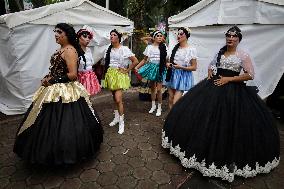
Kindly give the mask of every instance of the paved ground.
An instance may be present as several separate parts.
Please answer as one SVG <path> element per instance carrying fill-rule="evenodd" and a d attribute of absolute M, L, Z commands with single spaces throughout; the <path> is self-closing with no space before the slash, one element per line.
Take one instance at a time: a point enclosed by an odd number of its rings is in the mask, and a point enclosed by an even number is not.
<path fill-rule="evenodd" d="M 12 116 L 5 116 L 0 114 L 0 189 L 5 188 L 13 188 L 17 189 L 28 188 L 38 189 L 45 188 L 87 189 L 100 188 L 124 189 L 131 188 L 139 188 L 143 189 L 152 188 L 158 188 L 162 189 L 171 188 L 178 188 L 207 189 L 214 188 L 218 189 L 229 188 L 246 189 L 250 188 L 263 189 L 269 188 L 274 189 L 284 188 L 284 164 L 281 160 L 279 167 L 269 174 L 265 175 L 261 175 L 254 178 L 248 179 L 237 178 L 233 183 L 224 182 L 219 179 L 214 179 L 203 177 L 196 171 L 192 169 L 184 169 L 180 164 L 178 160 L 161 147 L 161 130 L 166 112 L 164 110 L 162 116 L 158 118 L 147 113 L 150 106 L 150 102 L 143 102 L 138 100 L 138 93 L 134 90 L 129 90 L 124 96 L 126 111 L 125 115 L 126 127 L 124 135 L 117 134 L 118 127 L 108 127 L 108 123 L 112 120 L 112 99 L 109 93 L 104 91 L 93 100 L 94 106 L 102 119 L 103 125 L 105 131 L 104 140 L 97 158 L 71 167 L 32 167 L 27 165 L 12 152 L 16 129 L 23 117 L 22 115 Z M 284 123 L 279 121 L 279 126 L 281 142 L 284 145 Z M 281 151 L 281 155 L 282 159 L 284 150 L 282 144 Z M 162 108 L 166 111 L 166 100 Z"/>

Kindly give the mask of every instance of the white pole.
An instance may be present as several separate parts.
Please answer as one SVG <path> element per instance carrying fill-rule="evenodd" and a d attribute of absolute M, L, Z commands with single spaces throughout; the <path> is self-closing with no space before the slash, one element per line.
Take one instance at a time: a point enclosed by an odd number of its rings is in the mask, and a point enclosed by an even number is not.
<path fill-rule="evenodd" d="M 8 0 L 4 0 L 5 2 L 5 7 L 7 15 L 9 12 L 10 14 L 9 4 Z"/>
<path fill-rule="evenodd" d="M 109 0 L 106 0 L 106 9 L 109 9 Z"/>

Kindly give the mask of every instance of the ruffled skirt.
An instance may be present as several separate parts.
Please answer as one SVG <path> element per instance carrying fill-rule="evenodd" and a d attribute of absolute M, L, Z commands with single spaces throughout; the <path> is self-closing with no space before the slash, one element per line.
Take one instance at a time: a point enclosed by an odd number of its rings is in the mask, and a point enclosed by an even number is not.
<path fill-rule="evenodd" d="M 87 91 L 90 95 L 94 95 L 101 91 L 101 88 L 98 80 L 96 74 L 92 71 L 89 71 L 85 72 L 79 72 L 78 75 L 78 79 L 81 84 L 85 87 Z"/>
<path fill-rule="evenodd" d="M 103 131 L 100 120 L 98 116 L 92 107 L 86 90 L 79 82 L 75 81 L 76 82 L 63 83 L 59 83 L 46 87 L 40 87 L 38 91 L 35 93 L 32 104 L 28 110 L 22 123 L 17 133 L 16 140 L 14 146 L 14 152 L 20 157 L 32 164 L 57 165 L 66 164 L 73 164 L 82 160 L 94 157 L 99 149 L 103 139 Z"/>
<path fill-rule="evenodd" d="M 192 88 L 193 84 L 193 76 L 191 71 L 189 71 L 178 69 L 173 69 L 172 71 L 172 75 L 170 81 L 166 83 L 166 86 L 172 89 L 178 90 L 181 91 L 187 91 Z"/>
<path fill-rule="evenodd" d="M 272 115 L 264 103 L 254 91 L 249 88 L 243 83 L 229 83 L 222 86 L 215 86 L 212 79 L 201 82 L 195 86 L 173 106 L 165 121 L 162 134 L 162 147 L 170 149 L 170 153 L 176 155 L 180 160 L 182 165 L 187 168 L 194 168 L 198 170 L 205 176 L 210 176 L 219 177 L 230 182 L 234 180 L 235 176 L 249 177 L 253 177 L 260 173 L 268 173 L 279 164 L 280 158 L 280 141 L 278 131 Z M 225 76 L 226 72 L 220 75 Z"/>
<path fill-rule="evenodd" d="M 165 79 L 166 74 L 166 70 L 165 68 L 162 74 L 162 76 L 160 76 L 159 69 L 159 64 L 157 64 L 149 62 L 150 63 L 147 63 L 139 69 L 138 73 L 145 79 L 148 80 L 152 81 L 161 82 Z"/>
<path fill-rule="evenodd" d="M 108 68 L 107 72 L 105 76 L 105 79 L 103 83 L 103 87 L 106 88 L 107 88 L 112 91 L 121 89 L 125 90 L 129 88 L 131 86 L 130 83 L 130 79 L 128 75 L 121 72 L 118 69 L 114 68 Z"/>

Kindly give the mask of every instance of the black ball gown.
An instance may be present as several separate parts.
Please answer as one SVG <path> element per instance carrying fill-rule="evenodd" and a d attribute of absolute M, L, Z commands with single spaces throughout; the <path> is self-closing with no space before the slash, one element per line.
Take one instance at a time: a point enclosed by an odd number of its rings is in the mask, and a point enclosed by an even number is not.
<path fill-rule="evenodd" d="M 162 133 L 162 147 L 170 149 L 170 153 L 173 154 L 180 159 L 182 165 L 187 168 L 193 168 L 199 170 L 204 176 L 217 177 L 232 182 L 235 176 L 250 177 L 256 176 L 259 173 L 268 173 L 279 164 L 280 158 L 280 151 L 279 134 L 272 115 L 265 104 L 257 94 L 242 82 L 230 82 L 221 86 L 216 86 L 213 82 L 218 75 L 225 76 L 236 76 L 240 74 L 241 64 L 229 60 L 223 61 L 222 65 L 218 67 L 217 72 L 213 79 L 205 79 L 192 88 L 189 92 L 176 103 L 166 118 Z"/>
<path fill-rule="evenodd" d="M 63 83 L 56 83 L 47 87 L 41 86 L 36 92 L 33 98 L 33 103 L 29 108 L 18 130 L 14 147 L 14 152 L 20 157 L 32 164 L 59 165 L 66 164 L 73 164 L 82 160 L 94 157 L 99 149 L 103 139 L 103 131 L 99 117 L 93 109 L 86 90 L 77 80 Z M 66 75 L 68 71 L 66 63 L 58 51 L 51 58 L 50 75 L 57 78 Z"/>

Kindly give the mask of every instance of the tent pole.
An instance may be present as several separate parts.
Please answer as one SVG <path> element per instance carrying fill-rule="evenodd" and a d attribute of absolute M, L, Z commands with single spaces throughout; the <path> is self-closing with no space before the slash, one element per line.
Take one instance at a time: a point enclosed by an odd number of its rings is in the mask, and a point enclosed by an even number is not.
<path fill-rule="evenodd" d="M 106 9 L 109 9 L 109 0 L 106 0 Z"/>

